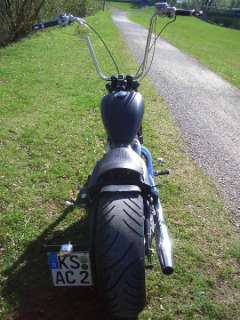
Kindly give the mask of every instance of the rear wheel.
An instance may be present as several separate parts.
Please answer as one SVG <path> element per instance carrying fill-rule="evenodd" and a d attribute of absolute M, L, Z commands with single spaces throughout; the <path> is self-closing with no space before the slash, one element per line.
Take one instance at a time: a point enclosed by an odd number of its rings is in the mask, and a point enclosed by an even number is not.
<path fill-rule="evenodd" d="M 144 259 L 145 255 L 144 248 L 144 209 L 142 196 L 138 193 L 134 192 L 123 192 L 119 193 L 103 193 L 99 201 L 96 218 L 96 228 L 94 248 L 95 256 L 95 266 L 97 281 L 98 292 L 103 298 L 109 314 L 112 319 L 135 320 L 144 307 L 145 303 L 145 276 Z"/>

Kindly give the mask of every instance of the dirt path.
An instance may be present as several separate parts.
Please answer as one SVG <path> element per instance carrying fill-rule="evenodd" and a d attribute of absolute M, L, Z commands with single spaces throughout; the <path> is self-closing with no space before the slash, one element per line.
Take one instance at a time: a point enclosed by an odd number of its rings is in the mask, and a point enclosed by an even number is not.
<path fill-rule="evenodd" d="M 227 206 L 233 210 L 237 218 L 238 227 L 240 227 L 240 90 L 232 86 L 214 73 L 203 66 L 197 61 L 160 38 L 157 44 L 155 58 L 152 68 L 149 75 L 159 93 L 165 100 L 173 114 L 178 126 L 193 158 L 207 173 L 214 181 L 219 190 L 223 193 L 224 199 Z M 116 10 L 113 14 L 113 20 L 126 40 L 128 45 L 138 62 L 141 61 L 146 39 L 147 31 L 144 27 L 132 22 L 126 17 L 126 13 Z"/>

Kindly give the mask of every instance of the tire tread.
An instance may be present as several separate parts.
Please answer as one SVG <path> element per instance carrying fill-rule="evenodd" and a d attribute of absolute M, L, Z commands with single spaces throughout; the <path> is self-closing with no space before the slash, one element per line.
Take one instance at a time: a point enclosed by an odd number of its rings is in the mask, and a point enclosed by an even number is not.
<path fill-rule="evenodd" d="M 128 192 L 130 193 L 107 193 L 103 194 L 99 201 L 96 219 L 96 232 L 94 248 L 95 252 L 95 264 L 98 290 L 105 301 L 108 311 L 111 317 L 126 319 L 132 318 L 137 319 L 138 315 L 145 306 L 145 281 L 144 258 L 144 213 L 142 196 L 138 193 Z M 136 283 L 136 277 L 139 279 Z"/>

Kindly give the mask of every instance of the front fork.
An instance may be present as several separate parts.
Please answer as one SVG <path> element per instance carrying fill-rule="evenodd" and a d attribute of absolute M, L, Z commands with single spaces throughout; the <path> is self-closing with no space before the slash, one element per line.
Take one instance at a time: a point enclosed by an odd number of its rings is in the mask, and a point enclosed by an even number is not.
<path fill-rule="evenodd" d="M 145 146 L 141 145 L 141 154 L 146 161 L 147 173 L 148 182 L 151 187 L 151 193 L 149 199 L 147 200 L 148 204 L 146 207 L 146 211 L 145 232 L 145 246 L 147 256 L 151 257 L 151 243 L 153 231 L 155 235 L 157 253 L 162 270 L 164 274 L 171 274 L 173 271 L 173 257 L 172 242 L 169 235 L 167 225 L 166 225 L 160 200 L 159 193 L 157 189 L 154 181 L 154 177 L 156 173 L 153 166 L 153 161 L 152 156 L 150 152 Z"/>

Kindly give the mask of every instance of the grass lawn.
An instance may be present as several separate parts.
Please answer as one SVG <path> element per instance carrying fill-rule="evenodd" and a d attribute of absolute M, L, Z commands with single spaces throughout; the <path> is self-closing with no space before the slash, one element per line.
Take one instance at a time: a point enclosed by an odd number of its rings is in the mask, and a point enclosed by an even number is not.
<path fill-rule="evenodd" d="M 87 239 L 87 223 L 85 211 L 79 209 L 69 212 L 65 209 L 65 201 L 77 193 L 77 184 L 82 185 L 98 159 L 104 152 L 105 136 L 99 113 L 99 101 L 104 92 L 104 84 L 97 78 L 85 44 L 76 34 L 75 25 L 67 28 L 50 30 L 36 34 L 30 38 L 0 50 L 0 197 L 0 319 L 74 319 L 78 313 L 81 319 L 101 319 L 101 306 L 87 289 L 68 290 L 52 289 L 45 253 L 41 253 L 41 244 L 47 241 L 58 243 L 69 240 L 81 242 Z M 183 143 L 168 110 L 149 83 L 146 79 L 141 86 L 146 102 L 144 129 L 145 143 L 153 152 L 154 157 L 163 156 L 174 173 L 168 178 L 159 178 L 161 195 L 171 233 L 174 240 L 176 271 L 170 278 L 162 275 L 156 258 L 153 272 L 147 273 L 147 287 L 148 303 L 140 318 L 141 320 L 174 319 L 237 320 L 240 313 L 240 286 L 239 277 L 240 249 L 238 239 L 228 213 L 212 184 L 186 155 Z M 100 13 L 88 19 L 102 34 L 116 55 L 123 72 L 132 72 L 136 66 L 108 13 Z M 111 67 L 101 44 L 96 44 L 96 49 L 104 67 L 110 71 Z"/>
<path fill-rule="evenodd" d="M 182 50 L 189 54 L 236 86 L 240 87 L 240 31 L 222 27 L 207 23 L 193 17 L 184 17 L 178 16 L 176 22 L 167 27 L 161 36 Z M 113 3 L 112 5 L 120 9 L 128 10 L 130 19 L 148 28 L 149 19 L 153 12 L 153 8 L 135 9 L 128 4 L 118 4 Z M 157 31 L 159 30 L 168 19 L 159 19 Z"/>

